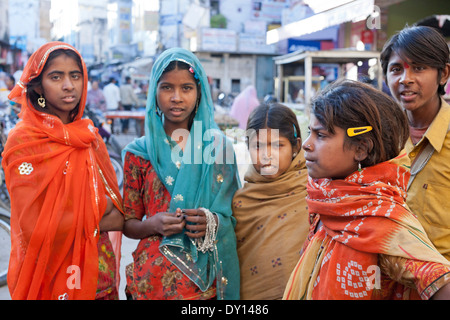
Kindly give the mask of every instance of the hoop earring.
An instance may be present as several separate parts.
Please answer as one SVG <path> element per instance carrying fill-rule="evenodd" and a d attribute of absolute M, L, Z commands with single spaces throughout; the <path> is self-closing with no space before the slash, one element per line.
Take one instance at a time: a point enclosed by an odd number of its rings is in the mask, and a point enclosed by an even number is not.
<path fill-rule="evenodd" d="M 42 97 L 42 94 L 37 100 L 38 105 L 42 108 L 45 108 L 46 107 L 46 103 L 45 98 Z"/>

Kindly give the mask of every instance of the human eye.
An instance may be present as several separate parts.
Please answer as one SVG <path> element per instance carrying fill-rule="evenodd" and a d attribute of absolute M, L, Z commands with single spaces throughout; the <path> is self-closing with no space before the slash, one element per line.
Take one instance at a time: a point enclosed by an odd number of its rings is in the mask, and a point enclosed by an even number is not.
<path fill-rule="evenodd" d="M 414 65 L 414 70 L 418 72 L 424 71 L 426 68 L 426 66 L 420 65 L 416 65 L 415 67 Z"/>
<path fill-rule="evenodd" d="M 326 135 L 320 132 L 317 132 L 317 137 L 320 138 L 325 138 L 326 136 Z"/>
<path fill-rule="evenodd" d="M 394 73 L 398 73 L 402 70 L 401 69 L 399 66 L 395 65 L 390 68 L 390 72 L 396 74 Z"/>
<path fill-rule="evenodd" d="M 77 80 L 81 79 L 81 74 L 79 73 L 73 73 L 72 76 L 73 79 Z"/>

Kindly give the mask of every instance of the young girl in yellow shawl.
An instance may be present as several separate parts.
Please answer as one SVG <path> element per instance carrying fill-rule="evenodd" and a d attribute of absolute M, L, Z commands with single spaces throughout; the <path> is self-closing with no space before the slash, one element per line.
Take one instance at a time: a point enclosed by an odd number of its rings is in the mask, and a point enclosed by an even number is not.
<path fill-rule="evenodd" d="M 409 299 L 450 298 L 450 263 L 435 249 L 416 217 L 405 204 L 406 188 L 410 176 L 409 169 L 390 161 L 399 155 L 408 137 L 408 123 L 404 112 L 390 97 L 367 85 L 345 79 L 330 86 L 313 100 L 309 127 L 310 134 L 303 144 L 309 179 L 307 187 L 307 201 L 310 215 L 315 217 L 313 227 L 315 231 L 292 274 L 284 295 L 284 299 Z"/>
<path fill-rule="evenodd" d="M 300 130 L 296 116 L 288 107 L 280 104 L 260 105 L 250 115 L 247 126 L 248 144 L 252 162 L 244 178 L 246 182 L 243 188 L 237 191 L 233 200 L 233 213 L 237 220 L 236 232 L 241 273 L 241 299 L 281 299 L 291 272 L 299 258 L 303 241 L 306 237 L 309 225 L 307 208 L 305 199 L 307 176 L 304 157 L 301 148 Z"/>

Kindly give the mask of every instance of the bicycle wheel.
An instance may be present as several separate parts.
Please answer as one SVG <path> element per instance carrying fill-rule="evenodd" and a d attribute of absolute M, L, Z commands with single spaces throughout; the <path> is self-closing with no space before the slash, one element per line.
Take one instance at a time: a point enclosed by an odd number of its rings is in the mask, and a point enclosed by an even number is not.
<path fill-rule="evenodd" d="M 8 267 L 9 265 L 9 260 L 11 248 L 11 240 L 10 231 L 9 218 L 2 215 L 0 215 L 0 273 L 0 286 L 4 286 L 6 284 Z"/>
<path fill-rule="evenodd" d="M 119 161 L 112 157 L 110 157 L 111 163 L 115 171 L 119 187 L 120 191 L 122 189 L 124 177 L 124 171 L 122 165 Z"/>

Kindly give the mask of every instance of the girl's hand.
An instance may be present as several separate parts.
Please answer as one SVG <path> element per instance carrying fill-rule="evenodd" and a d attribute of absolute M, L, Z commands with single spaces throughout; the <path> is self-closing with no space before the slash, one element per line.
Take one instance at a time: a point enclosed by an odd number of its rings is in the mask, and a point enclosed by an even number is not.
<path fill-rule="evenodd" d="M 159 212 L 144 221 L 134 218 L 125 221 L 124 228 L 124 234 L 128 237 L 134 239 L 142 239 L 147 238 L 154 235 L 169 236 L 180 233 L 183 231 L 185 224 L 184 217 L 179 208 L 175 213 L 163 212 Z"/>
<path fill-rule="evenodd" d="M 144 222 L 149 226 L 149 231 L 155 234 L 159 234 L 163 236 L 168 236 L 180 233 L 183 229 L 185 227 L 185 223 L 183 215 L 180 209 L 176 209 L 178 210 L 174 213 L 164 212 L 160 212 L 151 217 Z"/>
<path fill-rule="evenodd" d="M 205 236 L 206 232 L 206 218 L 205 214 L 202 210 L 198 209 L 183 209 L 182 211 L 185 216 L 186 223 L 185 228 L 188 230 L 184 233 L 189 237 L 194 238 L 200 238 Z M 217 217 L 218 216 L 214 215 L 216 222 L 217 224 Z"/>

